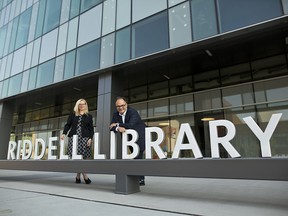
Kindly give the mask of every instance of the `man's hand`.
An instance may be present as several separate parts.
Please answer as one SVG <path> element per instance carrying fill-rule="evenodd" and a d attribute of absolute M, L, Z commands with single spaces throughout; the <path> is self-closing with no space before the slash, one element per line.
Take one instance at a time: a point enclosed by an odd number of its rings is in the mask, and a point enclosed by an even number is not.
<path fill-rule="evenodd" d="M 125 132 L 126 129 L 123 127 L 118 127 L 118 132 L 122 132 L 121 133 Z"/>

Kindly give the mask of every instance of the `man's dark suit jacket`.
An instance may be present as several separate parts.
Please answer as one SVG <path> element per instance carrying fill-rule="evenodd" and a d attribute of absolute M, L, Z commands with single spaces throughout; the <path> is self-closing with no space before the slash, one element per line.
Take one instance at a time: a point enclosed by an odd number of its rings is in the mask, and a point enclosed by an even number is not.
<path fill-rule="evenodd" d="M 82 137 L 88 137 L 92 139 L 94 134 L 93 121 L 92 115 L 88 114 L 89 115 L 84 114 L 82 117 L 81 126 L 81 133 Z M 76 134 L 76 132 L 79 116 L 77 116 L 74 114 L 70 114 L 64 127 L 63 134 L 67 134 L 68 133 L 68 137 L 71 137 Z M 69 131 L 69 133 L 67 132 Z"/>
<path fill-rule="evenodd" d="M 111 123 L 119 123 L 119 127 L 123 127 L 126 129 L 132 129 L 136 131 L 137 131 L 139 137 L 137 142 L 136 142 L 139 146 L 141 152 L 142 150 L 142 153 L 145 149 L 145 128 L 146 126 L 144 122 L 142 121 L 140 116 L 136 110 L 132 108 L 128 107 L 126 112 L 125 119 L 125 123 L 123 123 L 122 118 L 122 116 L 120 116 L 118 111 L 114 112 L 113 115 Z M 111 131 L 117 132 L 116 129 L 116 127 L 112 127 L 114 128 L 111 128 Z"/>

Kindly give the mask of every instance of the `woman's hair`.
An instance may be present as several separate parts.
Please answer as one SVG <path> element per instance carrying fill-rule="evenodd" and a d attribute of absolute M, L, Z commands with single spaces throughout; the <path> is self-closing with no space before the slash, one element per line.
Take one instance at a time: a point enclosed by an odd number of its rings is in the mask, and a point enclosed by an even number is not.
<path fill-rule="evenodd" d="M 78 101 L 77 99 L 76 105 L 75 103 L 74 109 L 73 109 L 76 116 L 79 116 L 80 114 L 79 109 L 79 105 L 82 101 L 83 102 L 86 104 L 84 112 L 86 114 L 88 114 L 89 110 L 88 108 L 88 104 L 85 99 L 79 99 Z"/>

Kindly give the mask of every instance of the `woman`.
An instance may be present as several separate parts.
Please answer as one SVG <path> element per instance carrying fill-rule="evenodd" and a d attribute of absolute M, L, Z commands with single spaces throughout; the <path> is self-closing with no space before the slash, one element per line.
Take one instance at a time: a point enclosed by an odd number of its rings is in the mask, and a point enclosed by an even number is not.
<path fill-rule="evenodd" d="M 72 157 L 73 141 L 73 135 L 78 135 L 78 141 L 77 154 L 82 155 L 83 159 L 92 158 L 92 153 L 91 146 L 94 133 L 93 120 L 92 116 L 88 112 L 88 105 L 85 99 L 79 99 L 76 103 L 74 107 L 74 112 L 69 115 L 67 122 L 64 127 L 63 134 L 60 136 L 63 141 L 68 132 L 68 154 L 70 158 Z M 86 184 L 90 184 L 91 182 L 86 173 L 82 173 L 84 180 Z M 81 183 L 80 174 L 81 173 L 77 173 L 76 179 L 76 183 Z"/>

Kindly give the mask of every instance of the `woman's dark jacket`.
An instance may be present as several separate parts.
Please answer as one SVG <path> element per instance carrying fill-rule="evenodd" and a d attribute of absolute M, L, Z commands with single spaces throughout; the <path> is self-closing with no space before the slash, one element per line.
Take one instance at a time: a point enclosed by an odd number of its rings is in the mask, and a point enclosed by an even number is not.
<path fill-rule="evenodd" d="M 94 130 L 93 123 L 92 115 L 88 114 L 84 114 L 83 116 L 82 114 L 81 127 L 81 131 L 82 137 L 88 137 L 92 139 L 94 134 Z M 68 137 L 71 137 L 76 134 L 76 132 L 79 116 L 77 116 L 74 114 L 70 114 L 64 127 L 63 134 L 65 134 L 66 135 L 69 130 Z"/>

